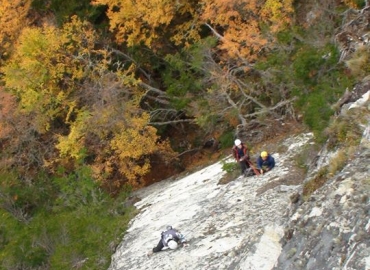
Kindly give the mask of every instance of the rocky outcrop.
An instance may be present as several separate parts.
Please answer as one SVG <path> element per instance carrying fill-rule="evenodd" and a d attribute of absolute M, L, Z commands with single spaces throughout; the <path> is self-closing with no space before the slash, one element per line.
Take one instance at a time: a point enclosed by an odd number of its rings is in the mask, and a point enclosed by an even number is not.
<path fill-rule="evenodd" d="M 321 173 L 322 169 L 334 162 L 339 149 L 327 146 L 322 149 L 310 165 L 308 175 L 304 177 L 298 163 L 305 159 L 306 150 L 313 146 L 313 134 L 307 133 L 288 138 L 278 143 L 280 150 L 273 153 L 277 163 L 275 169 L 264 176 L 240 177 L 224 185 L 220 185 L 220 180 L 225 173 L 222 169 L 223 163 L 232 160 L 225 160 L 179 179 L 170 179 L 156 183 L 133 194 L 140 200 L 135 205 L 140 212 L 132 221 L 121 243 L 112 257 L 110 270 L 139 269 L 184 269 L 297 270 L 330 270 L 370 270 L 370 130 L 369 79 L 365 79 L 350 92 L 348 90 L 335 108 L 338 115 L 351 114 L 356 110 L 360 110 L 357 124 L 363 132 L 363 136 L 354 153 L 343 168 L 332 174 L 322 176 L 326 182 L 307 198 L 302 196 L 303 186 Z M 361 46 L 368 46 L 368 30 L 359 24 L 370 15 L 370 10 L 368 6 L 361 11 L 357 11 L 336 37 L 344 61 Z M 189 240 L 190 246 L 173 251 L 164 251 L 148 257 L 147 253 L 158 243 L 160 233 L 168 225 L 172 225 L 182 231 Z"/>
<path fill-rule="evenodd" d="M 225 185 L 220 185 L 219 181 L 224 175 L 222 168 L 223 161 L 196 172 L 180 179 L 170 179 L 150 186 L 135 193 L 141 200 L 134 205 L 141 211 L 132 222 L 121 244 L 112 258 L 111 270 L 136 269 L 262 269 L 272 269 L 281 251 L 281 239 L 284 235 L 284 225 L 287 220 L 286 212 L 290 204 L 290 196 L 298 191 L 303 179 L 299 178 L 292 182 L 292 176 L 297 175 L 294 157 L 303 150 L 312 139 L 312 133 L 307 133 L 281 141 L 281 147 L 287 154 L 273 153 L 276 160 L 276 168 L 264 176 L 240 177 Z M 188 239 L 191 246 L 173 251 L 164 251 L 147 257 L 147 253 L 157 244 L 161 231 L 169 224 L 178 228 Z"/>
<path fill-rule="evenodd" d="M 369 91 L 355 103 L 349 104 L 351 109 L 362 109 L 363 117 L 365 121 L 363 137 L 350 162 L 339 172 L 327 180 L 325 185 L 312 194 L 310 198 L 296 206 L 292 205 L 290 213 L 291 218 L 286 227 L 286 232 L 282 242 L 284 246 L 275 269 L 293 270 L 305 269 L 309 270 L 328 269 L 361 269 L 366 270 L 370 269 L 370 158 L 370 110 Z M 331 163 L 336 156 L 325 147 L 321 152 L 322 154 L 316 168 L 312 168 L 314 173 L 308 176 L 306 181 L 310 180 L 323 167 Z"/>
<path fill-rule="evenodd" d="M 224 185 L 219 184 L 224 174 L 222 167 L 223 161 L 179 179 L 170 179 L 154 184 L 137 192 L 133 195 L 140 199 L 135 205 L 140 212 L 132 221 L 122 242 L 112 257 L 110 270 L 137 269 L 236 269 L 244 270 L 296 269 L 370 269 L 370 115 L 368 93 L 356 103 L 348 104 L 350 109 L 345 112 L 350 115 L 351 110 L 361 110 L 361 118 L 359 122 L 363 130 L 363 137 L 354 154 L 344 168 L 333 175 L 328 176 L 326 183 L 307 198 L 302 197 L 302 186 L 319 174 L 321 169 L 332 162 L 338 149 L 322 149 L 312 165 L 306 178 L 302 177 L 297 165 L 307 152 L 307 148 L 313 145 L 312 134 L 307 133 L 285 139 L 279 143 L 280 152 L 272 153 L 276 160 L 276 168 L 263 176 L 240 177 Z M 191 246 L 173 251 L 164 251 L 148 257 L 147 253 L 157 244 L 162 230 L 169 224 L 178 228 L 188 239 Z"/>

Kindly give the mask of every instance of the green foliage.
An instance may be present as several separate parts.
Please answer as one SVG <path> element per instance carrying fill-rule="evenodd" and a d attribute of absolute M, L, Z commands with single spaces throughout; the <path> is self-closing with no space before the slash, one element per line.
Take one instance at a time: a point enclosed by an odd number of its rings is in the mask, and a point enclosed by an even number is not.
<path fill-rule="evenodd" d="M 226 172 L 219 181 L 218 184 L 226 184 L 236 179 L 240 174 L 239 164 L 235 162 L 227 162 L 223 161 L 223 163 L 222 170 Z"/>
<path fill-rule="evenodd" d="M 285 30 L 283 31 L 281 31 L 276 34 L 277 40 L 279 43 L 288 44 L 292 42 L 293 40 L 293 36 L 291 31 Z"/>
<path fill-rule="evenodd" d="M 197 125 L 198 125 L 205 130 L 210 129 L 216 125 L 219 121 L 219 117 L 216 115 L 212 114 L 211 110 L 208 114 L 204 113 L 205 114 L 199 115 L 196 119 L 196 121 Z"/>
<path fill-rule="evenodd" d="M 94 6 L 90 4 L 92 2 L 89 0 L 81 0 L 77 1 L 71 0 L 50 0 L 46 5 L 45 0 L 34 0 L 32 3 L 32 7 L 37 10 L 46 12 L 50 11 L 54 14 L 59 25 L 60 25 L 69 20 L 72 15 L 77 15 L 80 19 L 85 20 L 89 20 L 90 22 L 94 22 L 99 23 L 98 19 L 104 14 L 105 10 L 104 6 Z"/>
<path fill-rule="evenodd" d="M 15 173 L 2 171 L 0 174 L 0 205 L 11 213 L 16 219 L 26 221 L 40 208 L 49 206 L 49 202 L 53 199 L 54 193 L 53 187 L 44 174 L 40 173 L 37 179 L 34 183 L 28 183 L 18 177 Z"/>
<path fill-rule="evenodd" d="M 327 44 L 322 47 L 315 47 L 295 41 L 294 36 L 300 32 L 300 29 L 296 28 L 289 32 L 281 32 L 277 35 L 279 42 L 286 46 L 287 45 L 294 49 L 287 50 L 279 49 L 271 52 L 266 59 L 256 64 L 256 68 L 262 70 L 271 76 L 261 78 L 262 82 L 271 92 L 267 95 L 260 96 L 276 102 L 280 99 L 282 94 L 281 89 L 288 89 L 284 94 L 292 97 L 296 97 L 295 110 L 302 114 L 304 122 L 315 134 L 318 141 L 322 142 L 325 138 L 323 131 L 327 127 L 333 113 L 332 106 L 342 95 L 345 89 L 353 84 L 353 78 L 346 75 L 344 65 L 338 63 L 339 55 L 338 49 L 332 44 Z"/>
<path fill-rule="evenodd" d="M 226 173 L 231 173 L 237 169 L 238 169 L 238 165 L 239 167 L 238 163 L 234 162 L 227 162 L 229 163 L 224 162 L 222 168 L 222 170 L 228 172 Z"/>
<path fill-rule="evenodd" d="M 326 128 L 331 116 L 334 113 L 331 109 L 330 104 L 326 101 L 326 97 L 325 92 L 316 92 L 309 95 L 306 99 L 306 103 L 303 108 L 304 112 L 304 122 L 314 131 L 315 135 L 319 138 L 322 131 Z"/>
<path fill-rule="evenodd" d="M 86 168 L 81 168 L 72 174 L 67 174 L 60 170 L 57 177 L 51 180 L 40 176 L 40 183 L 44 180 L 44 185 L 28 186 L 23 186 L 25 195 L 32 192 L 33 196 L 43 200 L 46 204 L 35 204 L 35 210 L 31 213 L 33 217 L 26 222 L 21 222 L 3 202 L 0 203 L 0 213 L 2 220 L 0 227 L 0 269 L 33 269 L 45 267 L 49 269 L 72 269 L 78 267 L 82 269 L 104 269 L 108 268 L 113 247 L 117 246 L 121 235 L 125 230 L 129 221 L 132 217 L 132 209 L 123 206 L 122 202 L 129 195 L 130 189 L 127 189 L 115 200 L 99 189 L 92 179 L 90 170 Z M 0 186 L 11 186 L 17 181 L 9 182 L 10 180 Z M 54 193 L 58 196 L 50 196 Z M 19 195 L 18 200 L 23 196 Z"/>
<path fill-rule="evenodd" d="M 295 73 L 298 78 L 297 87 L 292 93 L 299 98 L 296 103 L 296 108 L 303 113 L 304 122 L 311 128 L 315 134 L 318 141 L 321 142 L 326 139 L 324 132 L 334 112 L 332 106 L 342 95 L 347 87 L 352 86 L 352 78 L 345 75 L 344 67 L 336 62 L 339 55 L 337 49 L 330 44 L 319 50 L 311 48 L 304 52 L 300 51 L 296 56 L 295 61 L 293 65 L 296 70 Z M 304 84 L 299 87 L 299 80 Z M 304 71 L 305 67 L 312 73 Z"/>
<path fill-rule="evenodd" d="M 227 132 L 226 132 L 220 136 L 219 141 L 221 145 L 222 149 L 226 149 L 231 147 L 234 143 L 234 133 L 233 131 L 229 131 Z"/>
<path fill-rule="evenodd" d="M 100 190 L 98 185 L 92 178 L 92 173 L 90 168 L 85 166 L 81 166 L 83 167 L 77 168 L 75 172 L 70 174 L 64 174 L 63 169 L 60 169 L 60 177 L 56 176 L 52 180 L 59 192 L 58 197 L 55 202 L 55 206 L 54 210 L 61 209 L 57 211 L 68 209 L 72 210 L 80 208 L 80 207 L 89 205 L 90 206 L 98 205 L 104 202 L 105 197 L 104 193 Z"/>
<path fill-rule="evenodd" d="M 164 72 L 162 72 L 163 80 L 167 90 L 166 91 L 172 99 L 172 102 L 176 109 L 184 109 L 188 104 L 194 100 L 188 97 L 192 97 L 201 91 L 204 86 L 202 84 L 202 79 L 205 74 L 202 67 L 204 63 L 205 52 L 209 47 L 213 46 L 213 39 L 207 39 L 202 42 L 196 43 L 188 48 L 184 48 L 181 52 L 172 55 L 168 54 L 165 58 L 166 64 Z"/>
<path fill-rule="evenodd" d="M 296 78 L 301 80 L 305 84 L 315 84 L 317 80 L 317 75 L 321 67 L 325 60 L 323 59 L 321 55 L 317 53 L 317 49 L 308 47 L 308 48 L 302 47 L 298 52 L 295 57 L 295 62 L 294 60 L 293 67 L 294 73 Z"/>

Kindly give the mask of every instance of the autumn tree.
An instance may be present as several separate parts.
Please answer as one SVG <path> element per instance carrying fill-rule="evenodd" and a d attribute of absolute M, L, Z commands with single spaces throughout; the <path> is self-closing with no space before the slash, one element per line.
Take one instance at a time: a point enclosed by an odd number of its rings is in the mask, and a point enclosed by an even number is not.
<path fill-rule="evenodd" d="M 6 57 L 10 50 L 13 43 L 17 38 L 22 28 L 28 24 L 27 20 L 27 16 L 30 9 L 31 0 L 0 0 L 0 26 L 1 24 L 0 33 L 0 49 L 1 53 L 0 57 L 2 58 Z"/>
<path fill-rule="evenodd" d="M 108 5 L 107 15 L 110 20 L 110 30 L 115 33 L 118 42 L 127 44 L 129 46 L 133 46 L 142 43 L 149 47 L 154 48 L 163 47 L 163 44 L 171 40 L 178 44 L 191 40 L 200 38 L 199 33 L 199 23 L 194 19 L 198 16 L 196 13 L 200 1 L 194 0 L 189 1 L 187 0 L 170 1 L 164 0 L 112 0 L 95 0 L 91 2 L 96 5 Z"/>
<path fill-rule="evenodd" d="M 19 99 L 19 111 L 31 124 L 22 128 L 22 132 L 29 132 L 35 136 L 28 139 L 26 145 L 36 141 L 41 145 L 46 141 L 52 142 L 47 152 L 41 151 L 38 154 L 39 165 L 54 170 L 58 164 L 67 165 L 69 161 L 82 162 L 87 159 L 92 167 L 103 168 L 97 175 L 103 180 L 110 180 L 114 177 L 121 180 L 117 182 L 118 186 L 128 180 L 134 185 L 150 168 L 150 155 L 160 152 L 167 153 L 169 157 L 172 152 L 167 141 L 160 141 L 155 129 L 149 126 L 148 116 L 139 106 L 141 98 L 146 94 L 133 75 L 133 69 L 128 66 L 113 63 L 112 53 L 108 50 L 97 47 L 97 34 L 88 23 L 74 18 L 61 29 L 46 24 L 43 28 L 27 28 L 23 30 L 13 56 L 3 69 L 5 86 Z M 135 150 L 128 152 L 124 149 Z M 18 155 L 25 155 L 24 151 Z"/>
<path fill-rule="evenodd" d="M 255 111 L 271 113 L 283 103 L 274 102 L 272 110 L 267 109 L 270 104 L 266 104 L 258 99 L 261 89 L 248 82 L 248 73 L 253 69 L 253 65 L 269 48 L 278 32 L 290 26 L 294 12 L 292 0 L 276 0 L 256 1 L 234 0 L 212 1 L 205 0 L 191 1 L 170 1 L 160 0 L 154 1 L 96 0 L 92 2 L 97 5 L 107 5 L 111 31 L 115 34 L 118 42 L 130 46 L 142 44 L 161 54 L 167 54 L 168 50 L 158 50 L 165 44 L 172 44 L 182 49 L 184 54 L 188 54 L 187 63 L 182 68 L 191 68 L 196 57 L 191 55 L 191 47 L 203 43 L 206 38 L 213 36 L 218 40 L 215 46 L 210 46 L 201 61 L 199 72 L 205 77 L 197 81 L 204 84 L 198 88 L 199 93 L 194 93 L 194 84 L 189 82 L 195 77 L 190 76 L 187 84 L 185 73 L 192 73 L 182 70 L 174 70 L 173 74 L 177 73 L 182 75 L 175 77 L 181 80 L 181 85 L 178 81 L 165 78 L 166 92 L 171 95 L 174 106 L 189 104 L 186 100 L 191 100 L 195 98 L 187 109 L 191 116 L 199 116 L 198 122 L 207 123 L 201 102 L 209 102 L 209 115 L 227 115 L 225 108 L 233 108 L 234 114 L 238 115 L 241 125 L 246 125 L 248 118 L 256 117 Z M 173 99 L 176 95 L 181 96 L 183 102 Z"/>
<path fill-rule="evenodd" d="M 177 44 L 187 45 L 199 40 L 205 36 L 201 33 L 205 27 L 209 28 L 211 33 L 220 39 L 220 48 L 227 50 L 230 56 L 256 59 L 257 54 L 266 44 L 267 40 L 262 31 L 263 26 L 269 27 L 271 32 L 275 32 L 285 27 L 291 23 L 291 16 L 293 12 L 293 0 L 276 0 L 256 1 L 234 0 L 212 1 L 208 0 L 188 1 L 180 0 L 176 1 L 156 0 L 133 1 L 123 0 L 96 0 L 92 2 L 97 5 L 108 5 L 108 10 L 107 14 L 110 20 L 110 28 L 116 35 L 117 41 L 131 46 L 142 43 L 149 47 L 157 46 L 156 41 L 166 38 Z"/>

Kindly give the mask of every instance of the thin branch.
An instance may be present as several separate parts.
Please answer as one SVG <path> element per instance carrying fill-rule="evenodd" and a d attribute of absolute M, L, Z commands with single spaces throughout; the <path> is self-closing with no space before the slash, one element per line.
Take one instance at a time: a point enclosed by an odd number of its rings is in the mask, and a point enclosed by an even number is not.
<path fill-rule="evenodd" d="M 187 122 L 190 123 L 195 123 L 195 120 L 193 119 L 183 119 L 179 120 L 175 120 L 162 122 L 149 122 L 149 125 L 157 125 L 155 126 L 161 125 L 174 124 Z"/>
<path fill-rule="evenodd" d="M 110 48 L 111 51 L 117 54 L 122 56 L 128 60 L 131 61 L 136 64 L 137 67 L 138 65 L 138 68 L 144 75 L 149 81 L 151 81 L 151 77 L 150 74 L 147 73 L 144 69 L 140 68 L 136 61 L 130 56 L 118 50 Z"/>
<path fill-rule="evenodd" d="M 224 40 L 224 37 L 215 30 L 212 26 L 207 23 L 204 24 L 214 33 L 214 35 L 219 39 Z"/>
<path fill-rule="evenodd" d="M 153 87 L 149 85 L 144 82 L 140 81 L 139 84 L 141 86 L 148 90 L 164 96 L 167 96 L 166 92 L 157 88 Z"/>
<path fill-rule="evenodd" d="M 238 86 L 241 92 L 246 99 L 250 100 L 262 108 L 266 109 L 266 106 L 265 106 L 257 100 L 251 96 L 246 93 L 243 89 L 244 88 L 248 88 L 248 87 L 245 83 L 238 79 L 233 80 L 235 81 L 235 82 Z"/>
<path fill-rule="evenodd" d="M 201 150 L 201 148 L 194 148 L 183 152 L 176 156 L 176 158 L 178 158 L 183 155 L 190 152 L 195 152 Z"/>
<path fill-rule="evenodd" d="M 273 107 L 265 107 L 259 111 L 257 112 L 245 115 L 243 116 L 248 118 L 250 117 L 253 117 L 261 114 L 268 113 L 272 112 L 277 109 L 291 103 L 297 99 L 296 97 L 291 98 L 293 99 L 282 101 L 280 102 Z"/>

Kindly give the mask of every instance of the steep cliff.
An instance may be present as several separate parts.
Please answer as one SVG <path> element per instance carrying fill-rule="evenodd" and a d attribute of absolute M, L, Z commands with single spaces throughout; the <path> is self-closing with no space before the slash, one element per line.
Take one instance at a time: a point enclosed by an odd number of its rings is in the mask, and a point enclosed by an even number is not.
<path fill-rule="evenodd" d="M 135 205 L 139 211 L 112 258 L 110 270 L 137 269 L 228 269 L 254 270 L 343 269 L 370 270 L 370 100 L 370 79 L 364 78 L 335 105 L 340 128 L 336 128 L 334 118 L 332 130 L 336 134 L 329 137 L 328 141 L 312 160 L 316 147 L 311 133 L 304 133 L 289 137 L 275 143 L 275 151 L 272 153 L 276 160 L 276 169 L 262 176 L 240 177 L 222 186 L 220 181 L 225 173 L 222 169 L 222 164 L 231 160 L 225 160 L 181 178 L 165 180 L 138 191 L 133 195 L 140 200 Z M 355 19 L 344 25 L 336 38 L 342 53 L 341 61 L 348 60 L 355 51 L 369 45 L 367 35 L 368 7 L 356 13 Z M 148 257 L 147 253 L 158 243 L 160 233 L 168 224 L 181 230 L 189 240 L 190 246 L 172 251 L 167 250 Z M 301 167 L 306 167 L 308 171 L 303 171 Z"/>
<path fill-rule="evenodd" d="M 320 151 L 306 178 L 292 180 L 291 175 L 299 176 L 298 162 L 314 145 L 311 134 L 307 133 L 284 139 L 279 144 L 280 152 L 272 153 L 278 163 L 274 170 L 262 176 L 240 177 L 225 185 L 220 185 L 219 181 L 224 174 L 221 162 L 179 179 L 169 179 L 151 186 L 134 193 L 141 200 L 134 205 L 141 211 L 132 222 L 121 244 L 112 258 L 111 269 L 246 269 L 370 269 L 370 222 L 369 218 L 370 204 L 370 120 L 369 91 L 361 99 L 344 109 L 342 113 L 358 115 L 358 126 L 363 132 L 363 137 L 343 169 L 339 170 L 333 175 L 328 175 L 321 187 L 305 198 L 302 193 L 305 185 L 322 174 L 323 169 L 336 161 L 340 149 L 336 147 L 329 149 L 328 145 Z M 191 245 L 186 248 L 161 252 L 148 257 L 147 252 L 157 244 L 161 231 L 169 224 L 175 226 L 185 234 Z"/>

